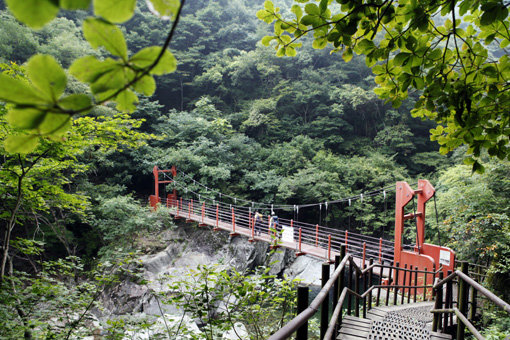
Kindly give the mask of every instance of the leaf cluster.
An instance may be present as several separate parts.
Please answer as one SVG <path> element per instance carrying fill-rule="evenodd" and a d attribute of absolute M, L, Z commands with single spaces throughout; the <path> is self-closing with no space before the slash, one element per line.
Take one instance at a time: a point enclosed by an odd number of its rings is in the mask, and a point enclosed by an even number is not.
<path fill-rule="evenodd" d="M 479 158 L 481 151 L 486 150 L 493 156 L 503 159 L 510 159 L 509 91 L 510 62 L 505 49 L 510 43 L 510 20 L 508 14 L 508 4 L 504 1 L 414 1 L 373 0 L 361 1 L 339 0 L 335 2 L 322 0 L 318 4 L 314 1 L 300 1 L 292 7 L 293 17 L 287 20 L 269 0 L 257 14 L 260 20 L 273 25 L 274 33 L 261 39 L 262 43 L 268 45 L 274 41 L 278 56 L 295 56 L 296 41 L 309 33 L 313 33 L 313 47 L 319 49 L 333 44 L 333 53 L 341 51 L 344 61 L 350 61 L 354 53 L 365 56 L 366 63 L 375 75 L 376 93 L 380 98 L 391 101 L 394 107 L 399 107 L 410 91 L 419 91 L 420 97 L 412 111 L 413 116 L 434 120 L 438 125 L 431 133 L 431 138 L 441 144 L 441 153 L 448 153 L 463 144 L 469 145 L 467 162 L 472 165 L 474 171 L 483 171 Z M 491 54 L 493 46 L 497 52 Z"/>
<path fill-rule="evenodd" d="M 146 96 L 152 95 L 157 87 L 153 76 L 174 72 L 176 68 L 176 59 L 167 48 L 169 40 L 163 47 L 153 46 L 145 48 L 130 56 L 124 35 L 116 24 L 130 19 L 135 12 L 136 0 L 125 0 L 121 1 L 94 1 L 94 13 L 97 17 L 89 17 L 83 21 L 83 35 L 93 49 L 103 48 L 113 56 L 101 59 L 92 54 L 75 60 L 69 69 L 69 73 L 89 86 L 90 95 L 85 93 L 65 95 L 68 80 L 65 71 L 52 56 L 38 54 L 31 57 L 26 66 L 27 77 L 22 79 L 13 75 L 0 74 L 0 100 L 10 104 L 8 108 L 8 122 L 21 131 L 8 137 L 5 141 L 5 148 L 12 153 L 27 153 L 34 150 L 40 138 L 61 139 L 63 134 L 70 129 L 72 116 L 89 112 L 94 106 L 111 101 L 116 102 L 118 111 L 133 111 L 138 100 L 136 92 Z M 34 28 L 42 27 L 56 16 L 60 8 L 67 10 L 85 9 L 89 7 L 90 0 L 56 2 L 47 0 L 22 2 L 7 1 L 8 7 L 18 20 Z M 162 15 L 176 15 L 180 9 L 180 1 L 152 1 L 153 10 Z"/>

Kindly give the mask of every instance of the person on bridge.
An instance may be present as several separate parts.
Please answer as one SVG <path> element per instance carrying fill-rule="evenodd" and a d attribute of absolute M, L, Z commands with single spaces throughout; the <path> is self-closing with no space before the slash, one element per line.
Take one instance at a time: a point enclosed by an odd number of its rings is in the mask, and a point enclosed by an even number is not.
<path fill-rule="evenodd" d="M 263 230 L 263 217 L 261 213 L 257 210 L 254 217 L 255 222 L 254 229 L 255 235 L 261 235 L 261 234 Z"/>
<path fill-rule="evenodd" d="M 281 233 L 282 229 L 279 223 L 278 216 L 273 212 L 272 211 L 270 222 L 271 230 L 272 228 L 275 232 L 278 239 L 281 239 Z"/>

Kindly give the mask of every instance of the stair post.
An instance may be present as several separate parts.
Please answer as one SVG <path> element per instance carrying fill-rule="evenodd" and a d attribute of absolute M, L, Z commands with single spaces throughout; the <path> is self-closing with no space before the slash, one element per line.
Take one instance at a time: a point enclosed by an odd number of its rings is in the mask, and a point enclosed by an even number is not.
<path fill-rule="evenodd" d="M 368 274 L 368 285 L 371 286 L 372 286 L 373 274 L 373 270 L 374 269 L 370 268 Z M 372 309 L 372 293 L 371 291 L 368 295 L 368 310 Z M 373 261 L 372 257 L 369 261 L 369 266 L 372 266 L 374 261 Z M 365 292 L 366 290 L 367 284 L 365 284 Z M 364 316 L 366 319 L 366 312 Z"/>
<path fill-rule="evenodd" d="M 469 288 L 469 284 L 460 277 L 458 277 L 459 281 L 459 310 L 465 317 L 467 313 L 467 307 Z M 465 329 L 465 325 L 459 320 L 457 320 L 457 340 L 461 340 L 464 339 Z M 464 274 L 468 275 L 468 262 L 461 262 L 461 270 Z"/>
<path fill-rule="evenodd" d="M 359 278 L 360 280 L 360 275 L 357 270 L 354 272 L 355 276 L 355 290 L 354 290 L 358 295 L 359 293 L 360 289 L 360 285 Z M 355 316 L 358 317 L 359 317 L 359 312 L 360 300 L 358 296 L 356 294 L 355 299 Z"/>
<path fill-rule="evenodd" d="M 334 287 L 333 292 L 334 290 L 333 299 L 333 304 L 332 309 L 334 310 L 338 302 L 339 294 L 340 296 L 339 287 L 339 278 L 336 279 L 334 283 Z M 334 266 L 335 270 L 333 271 L 336 271 L 336 268 L 339 266 L 341 259 L 340 255 L 335 255 Z"/>
<path fill-rule="evenodd" d="M 298 286 L 297 295 L 297 315 L 304 311 L 308 306 L 309 294 L 309 286 Z M 308 336 L 308 320 L 303 325 L 298 328 L 296 332 L 296 340 L 307 340 Z"/>
<path fill-rule="evenodd" d="M 348 280 L 348 285 L 347 287 L 352 290 L 353 287 L 352 280 L 353 271 L 352 264 L 349 263 Z M 349 292 L 347 295 L 347 302 L 348 300 L 347 307 L 347 314 L 350 315 L 351 315 L 352 302 L 352 296 Z"/>
<path fill-rule="evenodd" d="M 395 273 L 395 278 L 394 282 L 395 284 L 395 288 L 393 300 L 393 303 L 396 307 L 397 303 L 398 292 L 399 278 L 399 269 L 400 263 L 398 262 L 396 262 L 395 268 L 396 266 Z"/>
<path fill-rule="evenodd" d="M 340 295 L 343 290 L 345 286 L 345 281 L 344 277 L 345 271 L 345 265 L 344 267 L 339 275 L 338 280 L 338 294 Z M 341 245 L 340 254 L 340 258 L 342 261 L 346 254 L 346 245 Z M 337 324 L 340 325 L 342 322 L 342 312 L 340 312 L 339 317 Z M 344 306 L 340 307 L 343 308 L 343 307 Z"/>
<path fill-rule="evenodd" d="M 437 310 L 442 308 L 442 299 L 443 287 L 441 286 L 437 288 L 437 291 L 435 291 L 435 302 L 434 309 Z M 437 332 L 438 328 L 439 326 L 440 328 L 441 317 L 441 313 L 434 313 L 433 317 L 432 330 L 433 332 Z M 439 272 L 439 276 L 438 280 L 441 281 L 443 278 L 443 271 Z"/>
<path fill-rule="evenodd" d="M 328 324 L 329 301 L 329 294 L 328 297 L 322 302 L 321 309 L 320 335 L 320 339 L 322 340 L 327 332 Z M 322 270 L 321 287 L 324 287 L 328 281 L 330 277 L 330 266 L 329 262 L 326 262 L 322 264 Z"/>
<path fill-rule="evenodd" d="M 452 281 L 450 281 L 446 283 L 446 292 L 444 306 L 445 310 L 453 307 L 453 296 L 452 298 L 453 290 L 453 285 Z M 450 317 L 450 324 L 453 324 L 453 314 L 451 313 L 445 313 L 445 314 L 443 318 L 443 328 L 446 329 L 448 325 L 448 320 Z M 448 270 L 447 275 L 448 276 L 453 273 L 452 272 L 451 270 Z"/>

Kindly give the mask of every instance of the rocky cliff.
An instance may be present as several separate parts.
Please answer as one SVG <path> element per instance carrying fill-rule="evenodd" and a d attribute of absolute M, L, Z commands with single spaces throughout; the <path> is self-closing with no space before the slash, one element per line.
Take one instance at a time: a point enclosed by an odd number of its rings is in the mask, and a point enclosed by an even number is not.
<path fill-rule="evenodd" d="M 226 268 L 234 268 L 240 272 L 249 272 L 260 266 L 271 266 L 271 274 L 293 278 L 299 278 L 304 285 L 320 285 L 321 260 L 305 256 L 295 257 L 293 250 L 283 249 L 272 253 L 268 244 L 264 242 L 256 242 L 250 243 L 246 238 L 239 236 L 231 238 L 228 233 L 222 231 L 214 232 L 208 227 L 201 228 L 193 224 L 180 223 L 175 229 L 167 230 L 158 236 L 160 243 L 167 246 L 161 251 L 146 250 L 152 253 L 141 258 L 142 274 L 147 283 L 139 284 L 129 281 L 122 282 L 113 288 L 106 291 L 103 297 L 104 310 L 102 314 L 109 317 L 137 313 L 142 313 L 148 315 L 159 315 L 163 312 L 169 315 L 178 315 L 179 313 L 172 305 L 160 305 L 154 297 L 154 292 L 164 292 L 171 278 L 178 278 L 199 265 L 217 264 Z"/>

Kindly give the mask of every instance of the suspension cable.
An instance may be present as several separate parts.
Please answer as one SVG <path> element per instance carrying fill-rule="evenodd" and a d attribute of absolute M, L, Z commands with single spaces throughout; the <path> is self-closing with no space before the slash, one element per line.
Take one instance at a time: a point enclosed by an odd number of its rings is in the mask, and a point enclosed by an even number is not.
<path fill-rule="evenodd" d="M 271 208 L 281 210 L 287 210 L 294 209 L 296 206 L 297 211 L 301 208 L 316 207 L 324 204 L 325 202 L 298 205 L 280 204 L 269 203 L 255 202 L 248 200 L 228 195 L 212 189 L 201 183 L 195 180 L 189 175 L 179 170 L 177 171 L 183 176 L 193 181 L 193 184 L 197 185 L 205 189 L 205 190 L 219 196 L 220 201 L 221 203 L 221 197 L 226 197 L 234 201 L 238 201 L 245 204 L 257 205 L 260 209 L 267 209 Z M 386 194 L 387 191 L 394 191 L 395 187 L 391 185 L 378 189 L 377 189 L 349 197 L 344 198 L 335 200 L 327 201 L 326 203 L 331 204 L 350 202 L 358 199 L 362 200 L 365 198 L 376 196 L 382 193 Z M 172 182 L 177 182 L 174 177 Z M 168 177 L 165 172 L 164 175 Z"/>

